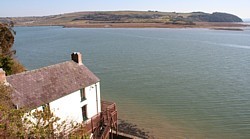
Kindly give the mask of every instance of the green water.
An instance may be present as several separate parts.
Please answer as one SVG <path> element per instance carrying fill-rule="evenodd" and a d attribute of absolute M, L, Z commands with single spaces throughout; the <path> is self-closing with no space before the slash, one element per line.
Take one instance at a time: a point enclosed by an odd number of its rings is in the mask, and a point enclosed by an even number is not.
<path fill-rule="evenodd" d="M 117 103 L 119 111 L 119 117 L 134 123 L 143 128 L 156 138 L 230 138 L 235 139 L 242 138 L 250 138 L 250 30 L 246 30 L 242 32 L 232 31 L 219 31 L 204 29 L 86 29 L 51 27 L 15 27 L 16 34 L 15 47 L 17 51 L 17 58 L 29 69 L 33 69 L 69 60 L 71 52 L 78 51 L 83 52 L 83 61 L 101 80 L 101 93 L 102 99 L 113 101 Z"/>

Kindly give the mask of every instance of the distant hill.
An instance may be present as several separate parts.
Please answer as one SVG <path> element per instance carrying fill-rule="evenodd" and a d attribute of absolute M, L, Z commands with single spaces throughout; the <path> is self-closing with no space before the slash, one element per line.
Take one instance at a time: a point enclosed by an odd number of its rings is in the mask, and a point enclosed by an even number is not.
<path fill-rule="evenodd" d="M 183 13 L 169 12 L 147 11 L 105 11 L 103 12 L 79 12 L 56 15 L 37 17 L 22 17 L 4 18 L 0 18 L 0 21 L 13 21 L 17 25 L 24 26 L 47 25 L 57 25 L 70 26 L 86 24 L 107 24 L 112 23 L 110 24 L 121 23 L 155 23 L 168 24 L 193 25 L 197 22 L 242 22 L 242 19 L 234 15 L 226 13 L 218 13 L 218 12 L 210 14 L 201 12 Z"/>
<path fill-rule="evenodd" d="M 195 13 L 192 13 L 192 15 L 188 17 L 190 20 L 200 22 L 242 22 L 244 21 L 240 18 L 234 15 L 226 13 L 221 13 L 217 12 L 210 14 L 200 12 L 198 13 L 193 12 Z"/>

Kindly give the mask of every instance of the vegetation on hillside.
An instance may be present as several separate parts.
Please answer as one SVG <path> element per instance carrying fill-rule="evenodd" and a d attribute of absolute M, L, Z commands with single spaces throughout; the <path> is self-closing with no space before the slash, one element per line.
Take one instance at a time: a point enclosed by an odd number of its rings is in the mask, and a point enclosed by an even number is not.
<path fill-rule="evenodd" d="M 19 73 L 25 71 L 25 69 L 23 65 L 21 65 L 19 61 L 15 59 L 16 50 L 12 50 L 12 49 L 14 42 L 14 37 L 15 33 L 12 29 L 13 24 L 7 25 L 9 24 L 4 24 L 0 23 L 0 68 L 2 68 L 6 73 L 8 75 Z"/>
<path fill-rule="evenodd" d="M 221 13 L 217 12 L 210 14 L 199 12 L 195 12 L 197 13 L 193 13 L 191 16 L 187 17 L 191 20 L 199 22 L 243 22 L 242 19 L 234 15 L 226 13 Z"/>
<path fill-rule="evenodd" d="M 151 11 L 147 13 L 136 13 L 136 12 L 132 14 L 131 13 L 123 14 L 116 13 L 102 12 L 98 12 L 84 15 L 73 19 L 72 21 L 76 21 L 80 20 L 89 21 L 103 22 L 107 22 L 120 23 L 118 22 L 127 23 L 141 22 L 152 23 L 164 23 L 164 22 L 168 23 L 172 23 L 183 22 L 187 23 L 198 22 L 242 22 L 242 20 L 238 17 L 234 15 L 225 13 L 213 13 L 211 14 L 199 12 L 195 12 L 190 14 L 180 13 L 165 13 L 151 12 Z"/>
<path fill-rule="evenodd" d="M 218 12 L 210 14 L 201 12 L 185 13 L 168 12 L 150 11 L 105 11 L 101 12 L 80 12 L 63 14 L 57 15 L 37 17 L 28 17 L 6 18 L 0 18 L 0 20 L 7 22 L 12 20 L 15 24 L 23 26 L 46 25 L 75 25 L 88 24 L 109 23 L 147 23 L 176 24 L 193 25 L 197 22 L 243 22 L 240 18 L 234 15 L 225 13 L 218 13 Z"/>

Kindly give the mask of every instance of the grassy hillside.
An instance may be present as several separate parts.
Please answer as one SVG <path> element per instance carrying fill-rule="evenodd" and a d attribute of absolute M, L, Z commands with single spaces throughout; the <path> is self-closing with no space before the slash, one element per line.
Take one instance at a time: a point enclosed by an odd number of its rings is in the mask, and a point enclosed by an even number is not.
<path fill-rule="evenodd" d="M 37 17 L 26 17 L 4 18 L 0 18 L 0 21 L 13 21 L 17 25 L 23 26 L 46 25 L 53 25 L 74 26 L 78 25 L 99 24 L 115 24 L 119 23 L 126 24 L 139 24 L 143 23 L 144 24 L 148 23 L 153 24 L 161 23 L 159 24 L 182 25 L 195 25 L 195 22 L 242 22 L 242 20 L 237 16 L 225 13 L 216 13 L 210 14 L 201 12 L 185 13 L 168 12 L 148 11 L 105 11 L 103 12 L 80 12 L 63 14 L 57 15 Z"/>

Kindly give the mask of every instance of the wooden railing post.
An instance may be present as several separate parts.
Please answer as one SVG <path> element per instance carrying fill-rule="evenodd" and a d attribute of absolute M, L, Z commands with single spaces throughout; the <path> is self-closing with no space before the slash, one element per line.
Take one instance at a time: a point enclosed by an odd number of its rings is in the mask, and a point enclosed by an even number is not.
<path fill-rule="evenodd" d="M 91 124 L 92 134 L 94 132 L 93 125 L 93 121 L 91 117 Z"/>

